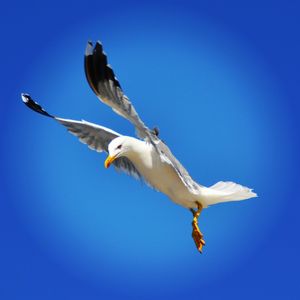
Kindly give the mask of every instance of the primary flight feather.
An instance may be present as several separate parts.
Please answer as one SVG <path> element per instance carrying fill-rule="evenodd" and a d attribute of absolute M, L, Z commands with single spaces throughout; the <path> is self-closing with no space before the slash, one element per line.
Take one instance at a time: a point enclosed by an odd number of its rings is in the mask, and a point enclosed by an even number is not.
<path fill-rule="evenodd" d="M 79 121 L 60 118 L 52 115 L 47 112 L 27 94 L 22 93 L 22 100 L 31 109 L 41 114 L 54 119 L 67 128 L 69 132 L 78 137 L 80 141 L 88 145 L 90 149 L 100 152 L 104 151 L 109 154 L 104 163 L 107 169 L 111 164 L 128 174 L 145 181 L 152 187 L 168 196 L 172 201 L 189 209 L 193 212 L 192 235 L 198 250 L 201 252 L 205 243 L 201 232 L 198 226 L 198 218 L 202 209 L 214 204 L 223 202 L 243 200 L 258 196 L 251 189 L 233 182 L 219 182 L 210 187 L 206 187 L 195 182 L 186 170 L 174 156 L 168 147 L 158 136 L 157 130 L 150 130 L 141 119 L 127 96 L 123 92 L 120 83 L 116 78 L 112 69 L 108 64 L 106 55 L 100 42 L 93 44 L 88 42 L 85 54 L 85 72 L 88 83 L 94 92 L 101 101 L 112 108 L 117 113 L 128 120 L 135 126 L 137 134 L 140 139 L 122 135 L 108 128 L 92 123 L 83 120 Z"/>

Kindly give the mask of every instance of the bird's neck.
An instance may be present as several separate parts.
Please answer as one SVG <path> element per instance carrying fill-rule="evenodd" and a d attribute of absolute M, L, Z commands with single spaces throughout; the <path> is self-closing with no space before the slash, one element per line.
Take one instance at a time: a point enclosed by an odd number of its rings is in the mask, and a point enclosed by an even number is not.
<path fill-rule="evenodd" d="M 142 165 L 146 164 L 147 165 L 151 163 L 151 145 L 143 141 L 138 140 L 134 140 L 136 141 L 132 144 L 131 151 L 127 151 L 129 152 L 125 155 L 136 165 Z"/>

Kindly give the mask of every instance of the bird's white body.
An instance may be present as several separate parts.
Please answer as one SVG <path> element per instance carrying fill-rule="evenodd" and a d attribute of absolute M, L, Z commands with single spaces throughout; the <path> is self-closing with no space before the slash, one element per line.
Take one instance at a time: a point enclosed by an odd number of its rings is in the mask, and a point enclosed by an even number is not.
<path fill-rule="evenodd" d="M 209 188 L 199 185 L 199 189 L 195 192 L 191 192 L 180 178 L 172 166 L 163 160 L 160 157 L 152 144 L 147 142 L 136 139 L 132 137 L 122 136 L 115 139 L 109 144 L 108 148 L 110 156 L 125 156 L 130 159 L 144 179 L 153 187 L 157 190 L 167 195 L 174 202 L 187 208 L 197 208 L 197 202 L 201 204 L 204 208 L 210 205 L 222 202 L 242 200 L 257 196 L 256 194 L 246 187 L 240 185 L 232 182 L 220 182 Z M 123 149 L 117 149 L 117 145 L 122 145 Z"/>
<path fill-rule="evenodd" d="M 161 159 L 154 148 L 152 144 L 132 138 L 129 138 L 133 146 L 131 151 L 126 154 L 126 155 L 134 164 L 138 170 L 148 183 L 152 186 L 157 190 L 165 194 L 172 200 L 176 203 L 189 208 L 196 207 L 195 203 L 196 195 L 192 194 L 187 188 L 172 167 Z"/>

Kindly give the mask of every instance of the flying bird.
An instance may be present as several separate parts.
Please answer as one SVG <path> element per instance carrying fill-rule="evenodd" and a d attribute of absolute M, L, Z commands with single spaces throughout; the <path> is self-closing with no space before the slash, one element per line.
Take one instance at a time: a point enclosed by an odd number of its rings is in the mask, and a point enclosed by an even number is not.
<path fill-rule="evenodd" d="M 165 194 L 174 202 L 190 210 L 193 214 L 192 225 L 192 235 L 198 251 L 202 253 L 205 242 L 198 225 L 198 219 L 202 210 L 212 205 L 223 202 L 243 200 L 258 196 L 251 189 L 233 182 L 225 182 L 221 181 L 209 187 L 204 186 L 194 181 L 187 171 L 175 157 L 167 146 L 159 137 L 158 129 L 149 129 L 139 116 L 129 99 L 123 92 L 121 86 L 108 62 L 101 43 L 88 42 L 86 49 L 84 63 L 86 77 L 90 86 L 98 98 L 115 112 L 134 124 L 138 138 L 122 135 L 108 128 L 82 120 L 80 121 L 61 118 L 50 114 L 46 111 L 26 93 L 21 94 L 24 103 L 33 110 L 45 116 L 50 117 L 66 127 L 69 132 L 78 137 L 81 142 L 87 144 L 91 150 L 109 153 L 104 163 L 105 169 L 114 164 L 115 168 L 144 181 L 157 190 Z"/>

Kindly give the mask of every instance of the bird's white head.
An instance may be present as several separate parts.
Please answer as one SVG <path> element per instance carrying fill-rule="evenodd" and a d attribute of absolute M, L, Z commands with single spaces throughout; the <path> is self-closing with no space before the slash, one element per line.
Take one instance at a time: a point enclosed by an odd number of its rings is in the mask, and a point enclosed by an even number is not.
<path fill-rule="evenodd" d="M 112 140 L 108 146 L 108 150 L 109 154 L 104 164 L 106 169 L 107 168 L 113 163 L 113 161 L 119 157 L 126 156 L 131 150 L 132 152 L 132 138 L 125 136 L 121 136 Z"/>

